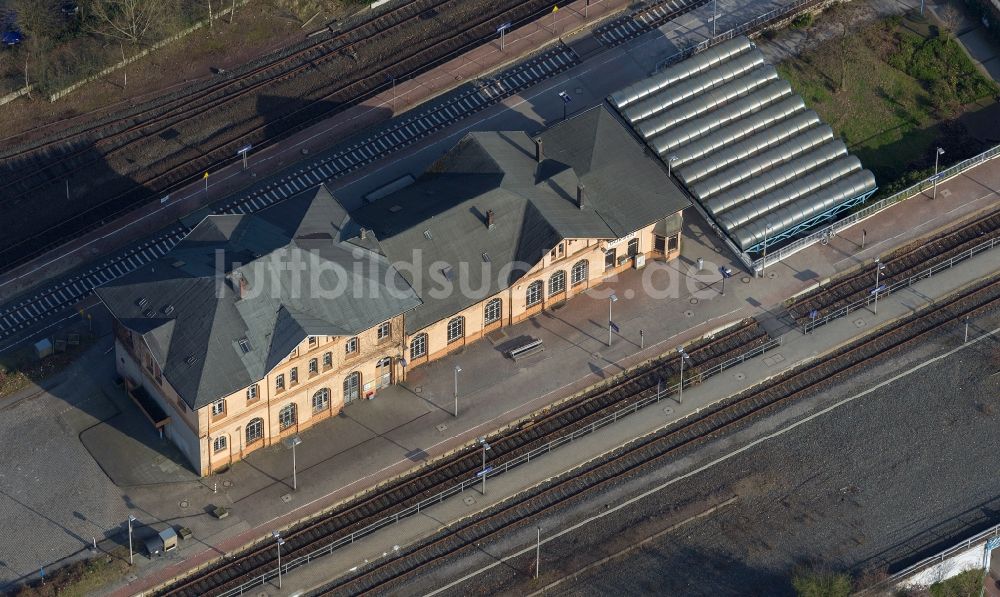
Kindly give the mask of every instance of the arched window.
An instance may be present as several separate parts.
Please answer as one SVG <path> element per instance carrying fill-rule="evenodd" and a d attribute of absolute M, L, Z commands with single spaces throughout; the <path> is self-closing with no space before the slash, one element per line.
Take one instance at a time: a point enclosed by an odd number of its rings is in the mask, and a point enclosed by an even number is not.
<path fill-rule="evenodd" d="M 549 280 L 549 296 L 552 296 L 566 290 L 566 278 L 565 271 L 560 270 L 554 273 L 553 273 Z"/>
<path fill-rule="evenodd" d="M 343 384 L 344 400 L 345 404 L 360 398 L 361 376 L 360 372 L 352 372 L 346 376 Z"/>
<path fill-rule="evenodd" d="M 323 388 L 314 393 L 312 400 L 312 404 L 313 412 L 320 412 L 328 408 L 330 400 L 330 390 L 327 388 Z"/>
<path fill-rule="evenodd" d="M 531 283 L 526 290 L 526 306 L 530 307 L 540 303 L 542 299 L 542 292 L 543 282 L 539 280 Z"/>
<path fill-rule="evenodd" d="M 571 282 L 573 286 L 579 285 L 587 280 L 589 276 L 589 261 L 585 260 L 581 260 L 574 264 L 571 271 Z"/>
<path fill-rule="evenodd" d="M 215 453 L 217 453 L 225 450 L 227 446 L 227 440 L 226 436 L 220 436 L 215 438 L 213 442 L 213 449 Z"/>
<path fill-rule="evenodd" d="M 262 418 L 254 418 L 246 425 L 246 443 L 249 445 L 263 438 L 263 429 L 264 423 Z"/>
<path fill-rule="evenodd" d="M 461 338 L 464 336 L 464 317 L 460 316 L 450 320 L 447 325 L 447 340 L 449 344 Z"/>
<path fill-rule="evenodd" d="M 279 423 L 279 428 L 283 430 L 295 424 L 297 419 L 296 416 L 296 405 L 293 403 L 287 405 L 280 410 L 278 415 Z"/>
<path fill-rule="evenodd" d="M 426 333 L 421 333 L 411 339 L 410 348 L 410 358 L 412 359 L 422 357 L 427 354 L 427 339 L 428 337 Z"/>
<path fill-rule="evenodd" d="M 490 324 L 500 320 L 502 316 L 502 300 L 499 298 L 494 298 L 485 305 L 484 312 L 484 324 Z"/>

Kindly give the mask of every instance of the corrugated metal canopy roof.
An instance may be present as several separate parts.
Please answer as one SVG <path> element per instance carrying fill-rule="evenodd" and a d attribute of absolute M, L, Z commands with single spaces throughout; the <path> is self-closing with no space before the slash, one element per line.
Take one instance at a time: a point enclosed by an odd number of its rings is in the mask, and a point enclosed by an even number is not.
<path fill-rule="evenodd" d="M 764 241 L 770 246 L 826 219 L 831 219 L 845 206 L 870 195 L 876 187 L 874 178 L 819 119 L 765 61 L 764 56 L 745 36 L 722 43 L 609 96 L 609 101 L 639 137 L 656 152 L 708 214 L 742 252 L 759 251 Z"/>

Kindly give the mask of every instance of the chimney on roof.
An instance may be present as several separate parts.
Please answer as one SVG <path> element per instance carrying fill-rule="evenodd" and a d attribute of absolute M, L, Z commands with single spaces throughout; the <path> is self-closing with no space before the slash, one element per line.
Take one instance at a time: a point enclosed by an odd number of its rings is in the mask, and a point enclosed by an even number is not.
<path fill-rule="evenodd" d="M 583 209 L 585 205 L 585 186 L 582 184 L 578 184 L 577 191 L 577 202 L 579 209 Z"/>
<path fill-rule="evenodd" d="M 491 209 L 486 211 L 486 223 L 489 230 L 493 229 L 495 225 L 495 212 Z"/>
<path fill-rule="evenodd" d="M 543 147 L 543 142 L 540 137 L 535 139 L 536 153 L 536 161 L 540 163 L 544 160 Z"/>
<path fill-rule="evenodd" d="M 360 240 L 366 240 L 367 238 L 367 232 L 366 228 L 362 227 L 360 229 L 359 236 Z"/>
<path fill-rule="evenodd" d="M 241 299 L 245 298 L 248 294 L 249 288 L 249 284 L 246 278 L 241 274 L 239 278 L 239 296 Z"/>

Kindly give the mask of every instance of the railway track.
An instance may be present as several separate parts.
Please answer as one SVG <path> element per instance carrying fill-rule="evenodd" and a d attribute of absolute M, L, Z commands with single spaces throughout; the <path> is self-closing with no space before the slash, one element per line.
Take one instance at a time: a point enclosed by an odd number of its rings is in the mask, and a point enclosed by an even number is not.
<path fill-rule="evenodd" d="M 950 259 L 1000 234 L 1000 209 L 987 216 L 963 223 L 935 235 L 929 239 L 919 240 L 894 251 L 880 261 L 885 267 L 880 276 L 879 283 L 889 285 L 899 280 L 904 280 Z M 786 306 L 799 326 L 810 321 L 810 312 L 815 310 L 820 318 L 831 312 L 866 298 L 875 286 L 875 275 L 874 267 L 860 268 L 796 299 Z"/>
<path fill-rule="evenodd" d="M 486 42 L 498 23 L 524 20 L 546 14 L 554 3 L 550 0 L 503 0 L 481 4 L 476 11 L 460 0 L 413 0 L 348 31 L 240 75 L 145 108 L 128 115 L 50 142 L 36 144 L 25 152 L 8 155 L 3 161 L 9 176 L 0 200 L 4 210 L 29 206 L 24 198 L 54 196 L 54 201 L 65 202 L 64 215 L 0 248 L 0 258 L 12 266 L 38 252 L 30 250 L 44 239 L 74 235 L 194 179 L 203 172 L 234 160 L 237 147 L 250 143 L 260 148 L 355 104 L 389 87 L 393 80 L 413 76 L 460 52 Z M 404 40 L 399 49 L 384 56 L 378 47 L 397 37 Z M 335 61 L 346 76 L 323 72 L 324 65 Z M 293 92 L 285 85 L 295 80 L 294 99 L 267 101 Z M 87 201 L 65 197 L 64 184 L 68 181 L 73 195 L 84 195 Z M 457 20 L 463 14 L 461 26 L 449 20 Z M 414 34 L 430 27 L 427 35 Z"/>
<path fill-rule="evenodd" d="M 356 532 L 405 509 L 454 485 L 455 481 L 475 474 L 481 467 L 480 450 L 473 445 L 431 463 L 385 486 L 357 497 L 328 513 L 284 532 L 283 558 L 286 562 L 316 550 L 338 538 Z M 583 427 L 656 391 L 660 381 L 669 382 L 679 371 L 679 358 L 674 352 L 649 361 L 629 372 L 628 378 L 598 386 L 533 416 L 519 425 L 490 438 L 492 464 L 498 466 L 558 437 Z M 220 594 L 273 570 L 276 554 L 269 540 L 260 545 L 219 563 L 205 572 L 179 581 L 154 593 L 163 596 L 186 596 Z M 747 320 L 711 339 L 704 340 L 687 347 L 691 360 L 689 377 L 761 345 L 767 341 L 767 335 L 755 320 Z"/>
<path fill-rule="evenodd" d="M 843 379 L 858 367 L 881 359 L 961 318 L 1000 308 L 1000 277 L 995 277 L 976 286 L 843 347 L 821 361 L 808 364 L 677 423 L 652 437 L 640 439 L 608 456 L 592 463 L 584 469 L 515 496 L 490 510 L 452 525 L 431 538 L 401 551 L 398 556 L 376 562 L 332 582 L 313 595 L 382 594 L 400 590 L 401 584 L 418 574 L 429 574 L 432 568 L 463 552 L 479 548 L 514 529 L 537 524 L 537 518 L 552 510 L 580 500 L 627 476 L 634 476 L 661 464 L 663 460 L 740 428 L 797 399 Z M 530 575 L 530 564 L 517 568 Z"/>

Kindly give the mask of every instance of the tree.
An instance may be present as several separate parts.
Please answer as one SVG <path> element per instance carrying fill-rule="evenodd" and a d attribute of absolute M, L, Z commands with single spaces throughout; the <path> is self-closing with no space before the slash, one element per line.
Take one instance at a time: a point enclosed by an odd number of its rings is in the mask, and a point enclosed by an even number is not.
<path fill-rule="evenodd" d="M 962 17 L 960 12 L 955 6 L 948 4 L 940 9 L 939 13 L 939 17 L 947 32 L 945 33 L 957 35 L 958 29 L 961 24 Z"/>
<path fill-rule="evenodd" d="M 94 30 L 108 37 L 136 44 L 142 41 L 161 25 L 162 21 L 169 11 L 169 3 L 161 0 L 92 0 L 87 6 L 89 19 Z"/>

